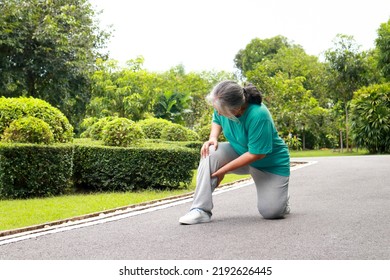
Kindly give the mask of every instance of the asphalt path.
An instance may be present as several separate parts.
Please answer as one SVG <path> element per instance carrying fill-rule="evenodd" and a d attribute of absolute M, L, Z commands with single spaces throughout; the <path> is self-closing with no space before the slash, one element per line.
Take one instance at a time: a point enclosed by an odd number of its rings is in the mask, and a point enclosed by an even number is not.
<path fill-rule="evenodd" d="M 0 245 L 0 259 L 5 260 L 180 260 L 256 260 L 260 259 L 279 260 L 390 260 L 390 156 L 373 156 L 306 158 L 293 160 L 312 161 L 318 162 L 293 171 L 290 178 L 291 212 L 285 219 L 265 220 L 259 215 L 256 206 L 256 194 L 254 185 L 249 185 L 221 193 L 215 196 L 212 222 L 204 224 L 185 226 L 178 223 L 179 217 L 186 213 L 191 205 L 189 201 L 181 204 L 109 222 L 36 237 L 7 244 Z"/>

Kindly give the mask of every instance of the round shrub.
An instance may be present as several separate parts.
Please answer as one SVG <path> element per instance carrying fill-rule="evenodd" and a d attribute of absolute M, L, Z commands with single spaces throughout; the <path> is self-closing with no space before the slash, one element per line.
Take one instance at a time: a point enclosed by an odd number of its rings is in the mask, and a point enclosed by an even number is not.
<path fill-rule="evenodd" d="M 104 127 L 111 121 L 115 119 L 117 119 L 117 117 L 114 117 L 111 116 L 107 117 L 101 118 L 96 121 L 90 126 L 88 127 L 86 131 L 83 132 L 81 136 L 83 137 L 92 138 L 96 140 L 102 140 L 103 138 L 103 136 L 102 132 Z"/>
<path fill-rule="evenodd" d="M 146 138 L 153 139 L 160 139 L 161 137 L 161 133 L 164 128 L 171 125 L 173 123 L 169 121 L 164 119 L 158 118 L 148 118 L 150 119 L 146 119 L 138 121 L 138 123 L 142 129 L 145 134 Z"/>
<path fill-rule="evenodd" d="M 5 129 L 10 126 L 11 122 L 28 116 L 35 117 L 42 120 L 48 124 L 53 134 L 54 142 L 62 142 L 60 143 L 71 142 L 73 139 L 73 128 L 64 114 L 58 109 L 52 106 L 48 103 L 46 101 L 30 97 L 30 98 L 23 97 L 15 98 L 10 98 L 0 97 L 0 135 L 3 135 Z"/>
<path fill-rule="evenodd" d="M 172 124 L 164 128 L 161 133 L 161 139 L 169 141 L 196 141 L 200 138 L 199 137 L 196 132 L 193 131 L 181 125 L 172 123 Z"/>
<path fill-rule="evenodd" d="M 83 138 L 90 138 L 89 131 L 90 127 L 99 120 L 95 117 L 89 117 L 84 119 L 83 119 L 79 126 L 80 132 L 80 137 Z"/>
<path fill-rule="evenodd" d="M 44 121 L 40 119 L 33 117 L 26 117 L 19 119 L 12 122 L 9 127 L 5 129 L 2 140 L 6 142 L 32 143 L 43 144 L 50 144 L 54 142 L 54 137 L 49 125 Z"/>
<path fill-rule="evenodd" d="M 102 132 L 103 136 L 102 140 L 103 140 L 104 144 L 110 146 L 117 146 L 126 147 L 136 143 L 140 142 L 145 138 L 142 129 L 134 122 L 128 119 L 124 118 L 116 118 L 105 125 Z"/>

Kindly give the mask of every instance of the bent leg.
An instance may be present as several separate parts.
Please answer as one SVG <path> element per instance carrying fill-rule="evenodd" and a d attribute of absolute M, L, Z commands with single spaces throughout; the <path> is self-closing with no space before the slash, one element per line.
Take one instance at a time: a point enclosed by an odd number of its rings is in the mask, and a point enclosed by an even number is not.
<path fill-rule="evenodd" d="M 215 150 L 214 146 L 210 146 L 210 154 L 206 158 L 202 158 L 199 164 L 197 177 L 196 184 L 196 188 L 193 203 L 190 209 L 198 208 L 210 213 L 213 207 L 212 197 L 212 193 L 217 186 L 217 178 L 211 178 L 211 174 L 212 174 L 220 168 L 229 162 L 233 160 L 239 156 L 233 149 L 229 143 L 219 143 L 217 150 Z"/>
<path fill-rule="evenodd" d="M 275 174 L 268 173 L 251 167 L 251 174 L 253 178 L 257 189 L 258 206 L 259 213 L 266 219 L 272 219 L 281 218 L 288 213 L 288 193 L 289 177 L 280 176 Z"/>

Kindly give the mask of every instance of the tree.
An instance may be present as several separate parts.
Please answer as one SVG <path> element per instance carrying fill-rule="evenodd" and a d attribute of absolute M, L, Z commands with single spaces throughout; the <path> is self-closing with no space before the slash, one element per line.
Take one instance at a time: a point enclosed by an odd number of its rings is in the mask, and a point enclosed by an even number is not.
<path fill-rule="evenodd" d="M 321 135 L 325 133 L 323 128 L 317 125 L 323 122 L 324 116 L 328 114 L 327 110 L 323 108 L 330 102 L 326 96 L 326 85 L 323 80 L 326 70 L 323 63 L 319 62 L 317 57 L 306 54 L 302 47 L 298 45 L 286 44 L 279 47 L 276 52 L 264 57 L 258 62 L 251 66 L 252 69 L 245 72 L 247 80 L 253 83 L 263 92 L 266 105 L 273 111 L 274 118 L 280 132 L 286 135 L 293 133 L 299 133 L 303 142 L 303 148 L 307 148 L 306 135 L 311 135 L 312 141 L 307 146 L 311 148 L 320 145 L 320 141 Z"/>
<path fill-rule="evenodd" d="M 317 99 L 322 106 L 324 106 L 329 102 L 326 93 L 326 85 L 323 78 L 326 74 L 326 70 L 324 64 L 320 62 L 316 56 L 308 55 L 300 45 L 293 45 L 289 47 L 283 47 L 271 58 L 264 59 L 260 64 L 264 66 L 267 76 L 272 77 L 279 73 L 283 73 L 283 76 L 287 79 L 293 79 L 299 77 L 304 77 L 303 85 L 306 90 L 310 90 L 312 95 Z"/>
<path fill-rule="evenodd" d="M 147 71 L 142 68 L 143 59 L 139 57 L 133 60 L 129 60 L 126 68 L 120 68 L 115 60 L 102 61 L 104 60 L 97 60 L 97 70 L 93 73 L 92 78 L 91 100 L 87 107 L 87 116 L 100 118 L 108 116 L 115 116 L 128 118 L 136 121 L 144 118 L 152 109 L 157 94 L 161 93 L 161 85 L 163 82 L 162 78 L 156 73 L 152 73 Z"/>
<path fill-rule="evenodd" d="M 267 89 L 264 93 L 264 102 L 270 109 L 273 115 L 275 123 L 280 133 L 285 136 L 293 134 L 299 133 L 303 142 L 303 148 L 306 148 L 306 137 L 307 133 L 314 134 L 318 139 L 323 132 L 324 119 L 328 113 L 326 109 L 322 108 L 319 104 L 317 99 L 312 96 L 312 91 L 305 89 L 304 84 L 305 78 L 301 76 L 288 79 L 285 73 L 279 72 L 274 76 L 271 77 L 266 74 L 261 64 L 255 70 L 247 72 L 248 78 L 253 83 L 260 89 Z M 319 144 L 312 143 L 311 148 Z"/>
<path fill-rule="evenodd" d="M 387 84 L 373 85 L 359 89 L 355 94 L 351 106 L 351 126 L 353 137 L 360 146 L 368 149 L 370 153 L 390 153 L 390 83 Z"/>
<path fill-rule="evenodd" d="M 382 23 L 379 28 L 377 32 L 378 36 L 376 40 L 376 46 L 378 50 L 378 66 L 382 73 L 385 78 L 389 81 L 390 79 L 390 18 L 386 23 Z"/>
<path fill-rule="evenodd" d="M 328 50 L 325 54 L 328 65 L 328 70 L 330 75 L 328 88 L 335 104 L 340 102 L 344 108 L 346 143 L 347 151 L 349 148 L 349 104 L 353 96 L 354 91 L 368 84 L 367 77 L 368 65 L 367 67 L 366 59 L 367 55 L 363 52 L 359 52 L 359 47 L 352 36 L 338 34 L 334 41 L 334 48 Z"/>
<path fill-rule="evenodd" d="M 279 35 L 268 39 L 262 39 L 256 38 L 252 40 L 244 49 L 239 50 L 234 59 L 235 65 L 241 72 L 244 77 L 247 71 L 253 70 L 257 63 L 261 62 L 267 58 L 272 58 L 281 48 L 290 46 L 290 44 L 287 39 L 287 38 Z"/>
<path fill-rule="evenodd" d="M 0 92 L 7 97 L 16 96 L 30 96 L 44 99 L 62 111 L 74 124 L 78 122 L 90 97 L 89 90 L 89 75 L 93 69 L 97 57 L 104 56 L 100 52 L 109 37 L 109 33 L 100 30 L 97 22 L 94 18 L 96 14 L 88 0 L 49 0 L 45 1 L 37 0 L 24 1 L 20 0 L 0 1 Z"/>

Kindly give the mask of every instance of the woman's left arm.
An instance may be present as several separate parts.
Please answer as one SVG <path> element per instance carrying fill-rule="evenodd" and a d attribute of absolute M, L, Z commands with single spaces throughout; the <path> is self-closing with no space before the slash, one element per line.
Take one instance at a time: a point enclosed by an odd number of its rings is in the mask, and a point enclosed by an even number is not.
<path fill-rule="evenodd" d="M 267 155 L 263 154 L 252 154 L 248 152 L 246 152 L 234 160 L 225 165 L 210 176 L 213 177 L 218 177 L 218 185 L 223 179 L 226 173 L 248 165 L 254 162 L 255 161 L 262 159 Z"/>

